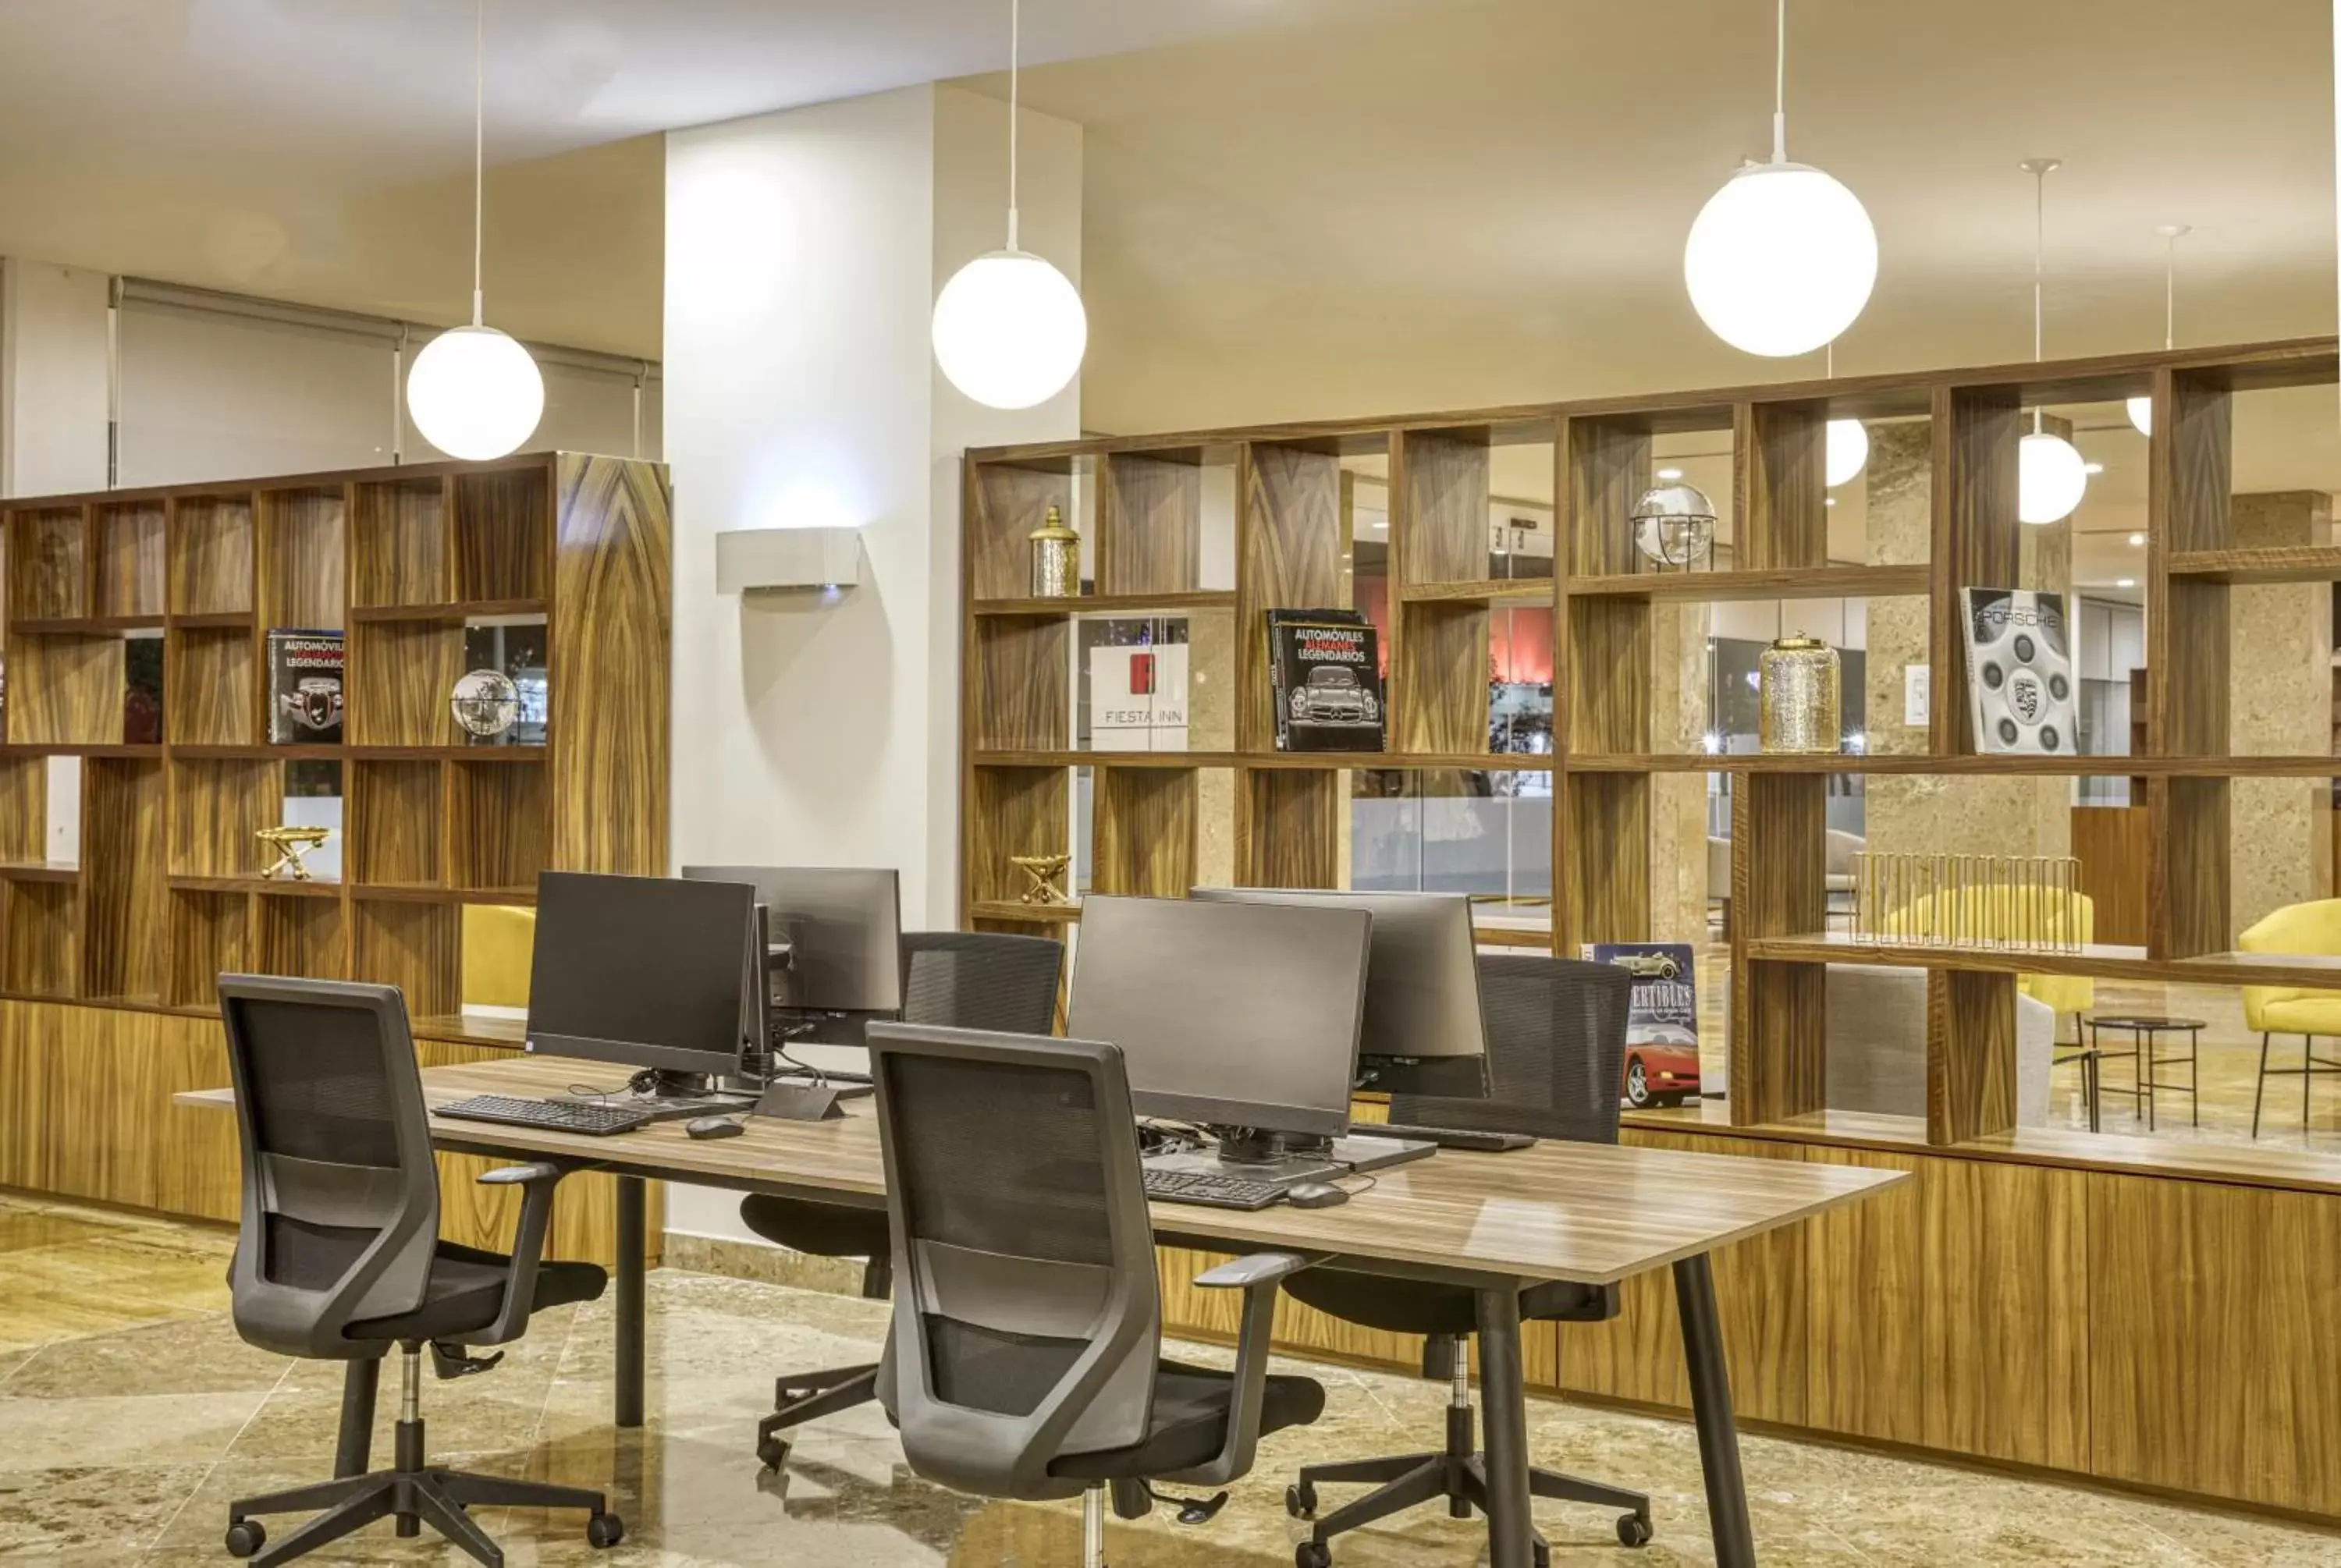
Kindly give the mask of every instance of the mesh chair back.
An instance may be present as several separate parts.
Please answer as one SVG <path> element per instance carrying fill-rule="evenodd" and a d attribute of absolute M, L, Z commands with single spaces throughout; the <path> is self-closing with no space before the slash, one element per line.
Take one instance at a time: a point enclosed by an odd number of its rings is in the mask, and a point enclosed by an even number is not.
<path fill-rule="evenodd" d="M 218 983 L 239 1122 L 244 1194 L 238 1243 L 231 1271 L 233 1317 L 245 1340 L 282 1354 L 332 1359 L 380 1352 L 343 1337 L 350 1321 L 410 1311 L 423 1302 L 438 1227 L 438 1190 L 425 1106 L 402 997 L 396 987 L 251 976 L 222 976 Z"/>
<path fill-rule="evenodd" d="M 1523 1133 L 1540 1137 L 1614 1144 L 1618 1138 L 1623 1062 L 1633 977 L 1619 967 L 1529 955 L 1481 955 L 1479 967 L 1491 1093 L 1483 1100 L 1393 1095 L 1390 1107 L 1393 1121 L 1466 1129 Z"/>
<path fill-rule="evenodd" d="M 1048 1035 L 1054 1031 L 1063 945 L 1051 938 L 984 932 L 904 933 L 902 943 L 904 991 L 902 1018 L 907 1023 L 1024 1035 Z"/>
<path fill-rule="evenodd" d="M 907 1025 L 872 1024 L 868 1033 L 887 1179 L 897 1306 L 878 1393 L 898 1423 L 910 1464 L 920 1475 L 973 1494 L 1031 1498 L 1065 1495 L 1079 1486 L 1051 1479 L 1047 1467 L 1060 1455 L 1132 1446 L 1147 1433 L 1161 1336 L 1153 1249 L 1122 1056 L 1112 1045 Z"/>

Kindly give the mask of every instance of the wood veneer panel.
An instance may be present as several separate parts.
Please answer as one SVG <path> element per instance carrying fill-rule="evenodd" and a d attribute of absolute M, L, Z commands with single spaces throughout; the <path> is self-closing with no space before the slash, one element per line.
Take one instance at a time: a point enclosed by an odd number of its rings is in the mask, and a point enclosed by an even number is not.
<path fill-rule="evenodd" d="M 23 863 L 46 859 L 48 759 L 44 757 L 0 757 L 0 861 Z"/>
<path fill-rule="evenodd" d="M 355 979 L 400 987 L 412 1015 L 427 1016 L 455 1012 L 461 1006 L 461 908 L 454 905 L 390 900 L 360 900 L 351 905 L 352 972 Z"/>
<path fill-rule="evenodd" d="M 1822 568 L 1827 562 L 1826 429 L 1829 410 L 1825 402 L 1743 403 L 1735 410 L 1734 482 L 1738 502 L 1734 566 L 1743 570 Z"/>
<path fill-rule="evenodd" d="M 254 530 L 253 501 L 247 497 L 198 496 L 173 501 L 167 535 L 168 612 L 174 615 L 248 613 L 254 610 Z"/>
<path fill-rule="evenodd" d="M 1349 782 L 1347 774 L 1332 770 L 1260 769 L 1248 770 L 1239 787 L 1244 808 L 1238 814 L 1236 864 L 1243 885 L 1272 888 L 1331 888 L 1340 885 L 1340 799 Z"/>
<path fill-rule="evenodd" d="M 1947 1158 L 1925 1162 L 1920 1174 L 1926 1281 L 1922 1300 L 1923 1441 L 1929 1446 L 1957 1454 L 2077 1472 L 2088 1469 L 2091 1424 L 2087 1177 L 2077 1173 Z"/>
<path fill-rule="evenodd" d="M 163 992 L 166 937 L 164 889 L 165 788 L 163 760 L 95 758 L 85 761 L 83 819 L 85 850 L 82 873 L 81 994 L 87 997 L 159 999 Z"/>
<path fill-rule="evenodd" d="M 10 880 L 0 892 L 5 913 L 0 915 L 0 985 L 10 992 L 30 996 L 66 997 L 74 995 L 77 976 L 76 940 L 79 888 L 73 882 L 35 882 Z"/>
<path fill-rule="evenodd" d="M 1101 594 L 1141 595 L 1200 591 L 1202 521 L 1202 472 L 1200 452 L 1165 456 L 1135 453 L 1117 455 L 1105 462 L 1101 516 L 1096 552 L 1096 587 Z"/>
<path fill-rule="evenodd" d="M 10 513 L 6 556 L 9 620 L 80 617 L 90 614 L 85 509 L 76 505 L 26 508 Z"/>
<path fill-rule="evenodd" d="M 125 684 L 124 640 L 118 636 L 50 633 L 16 635 L 8 640 L 6 711 L 7 738 L 12 743 L 114 744 L 123 739 Z"/>
<path fill-rule="evenodd" d="M 1490 615 L 1485 605 L 1425 602 L 1407 606 L 1392 664 L 1391 698 L 1396 710 L 1395 731 L 1400 750 L 1415 754 L 1450 755 L 1485 751 L 1489 744 L 1489 687 Z"/>
<path fill-rule="evenodd" d="M 2153 845 L 2149 889 L 2149 954 L 2157 959 L 2180 958 L 2226 952 L 2234 946 L 2230 897 L 2231 784 L 2225 779 L 2173 777 L 2148 780 L 2148 809 Z"/>
<path fill-rule="evenodd" d="M 2153 442 L 2150 461 L 2150 519 L 2171 552 L 2226 550 L 2232 542 L 2233 400 L 2228 378 L 2220 372 L 2165 373 L 2156 376 L 2156 430 L 2165 437 Z"/>
<path fill-rule="evenodd" d="M 260 657 L 254 633 L 247 628 L 173 628 L 166 632 L 164 696 L 166 714 L 164 734 L 172 745 L 250 746 L 262 739 L 255 710 L 262 700 Z"/>
<path fill-rule="evenodd" d="M 2149 940 L 2150 865 L 2155 855 L 2148 804 L 2124 806 L 2075 806 L 2070 812 L 2071 851 L 2079 864 L 2078 890 L 2091 900 L 2093 938 L 2098 942 L 2145 946 Z"/>
<path fill-rule="evenodd" d="M 454 576 L 445 481 L 428 478 L 362 481 L 354 486 L 350 521 L 350 603 L 360 606 L 434 604 L 453 600 Z"/>
<path fill-rule="evenodd" d="M 1340 468 L 1332 451 L 1256 443 L 1240 448 L 1239 461 L 1239 581 L 1237 619 L 1239 745 L 1264 750 L 1273 747 L 1275 734 L 1264 620 L 1268 610 L 1343 608 L 1350 602 L 1344 579 Z"/>
<path fill-rule="evenodd" d="M 1031 578 L 1029 534 L 1044 524 L 1049 507 L 1057 505 L 1067 527 L 1078 527 L 1069 468 L 1051 470 L 989 463 L 973 465 L 966 545 L 972 596 L 979 599 L 1019 598 L 1031 590 Z"/>
<path fill-rule="evenodd" d="M 1141 769 L 1099 767 L 1093 774 L 1092 807 L 1093 887 L 1100 893 L 1182 898 L 1196 883 L 1198 810 L 1198 774 L 1192 769 Z"/>
<path fill-rule="evenodd" d="M 1761 962 L 1748 955 L 1750 940 L 1820 929 L 1826 910 L 1825 857 L 1827 779 L 1817 775 L 1750 774 L 1736 780 L 1733 793 L 1731 922 L 1733 972 L 1731 1059 L 1733 1119 L 1745 1125 L 1819 1111 L 1827 1107 L 1825 1020 L 1827 975 L 1823 965 Z"/>
<path fill-rule="evenodd" d="M 2091 1174 L 2087 1183 L 2091 1468 L 2108 1478 L 2330 1514 L 2341 1513 L 2341 1403 L 2334 1398 L 2336 1367 L 2341 1367 L 2341 1202 L 2326 1197 L 2146 1178 Z"/>
<path fill-rule="evenodd" d="M 2016 977 L 2004 973 L 1937 969 L 1927 973 L 1927 1098 L 1929 1143 L 1948 1145 L 2011 1130 L 2016 1125 L 2017 1099 Z"/>
<path fill-rule="evenodd" d="M 1933 406 L 1932 553 L 1933 582 L 1930 646 L 1935 651 L 1931 709 L 1932 749 L 1938 756 L 1973 753 L 1959 598 L 1963 586 L 2009 587 L 2019 581 L 2021 541 L 2017 508 L 2017 452 L 2023 428 L 2020 388 L 1938 388 Z"/>
<path fill-rule="evenodd" d="M 1653 620 L 1650 600 L 1638 597 L 1588 598 L 1570 596 L 1561 612 L 1565 622 L 1566 680 L 1557 688 L 1566 709 L 1556 719 L 1565 729 L 1569 752 L 1639 754 L 1649 750 L 1652 701 Z"/>
<path fill-rule="evenodd" d="M 2159 756 L 2223 757 L 2230 746 L 2231 589 L 2226 583 L 2174 577 L 2164 585 L 2160 633 L 2149 653 L 2148 744 Z"/>
<path fill-rule="evenodd" d="M 346 644 L 345 687 L 345 732 L 351 744 L 364 746 L 461 745 L 465 739 L 454 721 L 450 703 L 453 685 L 463 673 L 463 628 L 434 623 L 362 621 L 350 629 Z M 557 719 L 568 668 L 556 662 L 563 674 L 552 682 Z M 623 704 L 626 697 L 613 691 L 606 700 Z"/>
<path fill-rule="evenodd" d="M 1555 912 L 1557 950 L 1572 954 L 1584 943 L 1649 940 L 1652 935 L 1649 856 L 1650 786 L 1647 774 L 1569 774 L 1559 787 L 1557 802 L 1560 898 Z"/>
<path fill-rule="evenodd" d="M 1486 579 L 1490 551 L 1490 498 L 1489 432 L 1483 429 L 1462 432 L 1414 432 L 1402 433 L 1396 442 L 1400 471 L 1393 489 L 1405 509 L 1398 580 L 1407 586 Z"/>
<path fill-rule="evenodd" d="M 511 470 L 458 473 L 453 480 L 455 511 L 456 598 L 464 601 L 545 599 L 551 589 L 553 516 L 549 470 L 539 463 Z"/>
<path fill-rule="evenodd" d="M 93 508 L 92 521 L 97 535 L 95 614 L 108 618 L 163 615 L 165 604 L 164 503 L 158 499 Z"/>
<path fill-rule="evenodd" d="M 346 624 L 348 491 L 339 485 L 263 492 L 259 498 L 261 617 L 264 627 L 334 630 Z"/>
<path fill-rule="evenodd" d="M 256 876 L 270 858 L 255 835 L 263 829 L 277 825 L 283 817 L 283 781 L 279 764 L 262 759 L 174 759 L 171 763 L 167 870 L 172 876 L 216 877 Z"/>
<path fill-rule="evenodd" d="M 668 868 L 672 518 L 665 470 L 655 464 L 563 453 L 557 461 L 556 564 L 551 642 L 551 718 L 553 826 L 548 863 L 557 869 L 662 876 Z"/>
<path fill-rule="evenodd" d="M 252 953 L 255 972 L 297 978 L 339 979 L 350 977 L 347 933 L 342 899 L 304 896 L 278 895 L 263 892 L 254 896 Z"/>
<path fill-rule="evenodd" d="M 1932 1287 L 1925 1265 L 1925 1216 L 1922 1186 L 1914 1181 L 1868 1201 L 1821 1216 L 1807 1226 L 1808 1353 L 1807 1360 L 1807 1421 L 1821 1430 L 1904 1444 L 1925 1442 L 1924 1338 L 1928 1293 Z M 1925 1159 L 1875 1152 L 1808 1148 L 1808 1162 L 1922 1172 Z"/>
<path fill-rule="evenodd" d="M 534 888 L 539 872 L 548 868 L 553 816 L 548 770 L 540 767 L 470 762 L 458 759 L 447 769 L 448 885 L 462 888 Z"/>
<path fill-rule="evenodd" d="M 1070 653 L 1072 635 L 1070 620 L 1056 615 L 981 618 L 973 626 L 974 706 L 970 715 L 969 737 L 976 749 L 1057 750 L 1071 746 Z"/>
<path fill-rule="evenodd" d="M 1563 421 L 1561 443 L 1565 473 L 1559 493 L 1563 501 L 1557 548 L 1566 548 L 1573 576 L 1599 576 L 1639 572 L 1644 564 L 1633 543 L 1632 508 L 1651 481 L 1651 439 L 1646 425 L 1591 418 L 1570 418 Z"/>
<path fill-rule="evenodd" d="M 212 1007 L 217 1003 L 216 977 L 222 973 L 247 972 L 252 967 L 252 897 L 247 894 L 174 889 L 169 894 L 167 964 L 163 1001 L 173 1007 Z"/>
<path fill-rule="evenodd" d="M 444 808 L 441 764 L 430 761 L 362 760 L 349 764 L 345 862 L 347 878 L 355 884 L 436 888 L 447 885 L 442 827 Z M 510 772 L 533 771 L 513 766 Z"/>
<path fill-rule="evenodd" d="M 964 888 L 971 903 L 1011 903 L 1021 898 L 1023 877 L 1010 862 L 1011 857 L 1070 852 L 1072 841 L 1070 813 L 1070 770 L 1061 767 L 980 769 L 974 774 L 966 819 Z"/>

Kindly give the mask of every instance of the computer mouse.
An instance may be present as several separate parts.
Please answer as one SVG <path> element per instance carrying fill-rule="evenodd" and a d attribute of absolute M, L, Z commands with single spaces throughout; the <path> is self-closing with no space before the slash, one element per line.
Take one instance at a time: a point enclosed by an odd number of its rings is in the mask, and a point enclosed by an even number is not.
<path fill-rule="evenodd" d="M 1337 1206 L 1348 1202 L 1351 1195 L 1345 1188 L 1329 1182 L 1303 1181 L 1287 1189 L 1286 1196 L 1288 1203 L 1295 1208 L 1310 1209 Z"/>
<path fill-rule="evenodd" d="M 744 1120 L 721 1116 L 710 1116 L 691 1119 L 684 1129 L 692 1139 L 721 1138 L 738 1135 L 745 1131 Z"/>

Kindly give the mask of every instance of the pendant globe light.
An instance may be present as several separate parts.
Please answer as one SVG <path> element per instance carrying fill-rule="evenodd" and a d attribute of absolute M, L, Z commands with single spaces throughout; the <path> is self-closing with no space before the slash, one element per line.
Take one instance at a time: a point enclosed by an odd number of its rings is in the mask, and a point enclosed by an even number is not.
<path fill-rule="evenodd" d="M 2083 498 L 2088 476 L 2080 452 L 2062 437 L 2044 432 L 2041 409 L 2036 404 L 2033 431 L 2020 440 L 2018 452 L 2018 518 L 2024 524 L 2050 524 L 2069 516 Z M 2036 243 L 2034 289 L 2035 361 L 2040 362 L 2043 356 L 2043 284 L 2045 249 L 2045 180 L 2062 162 L 2052 157 L 2026 160 L 2021 166 L 2036 179 Z"/>
<path fill-rule="evenodd" d="M 1825 487 L 1832 489 L 1841 486 L 1858 475 L 1865 467 L 1871 445 L 1864 424 L 1858 419 L 1829 420 L 1825 426 Z M 1828 379 L 1834 380 L 1834 342 L 1827 347 L 1826 373 Z"/>
<path fill-rule="evenodd" d="M 1007 247 L 971 261 L 946 283 L 935 303 L 931 336 L 936 357 L 946 376 L 958 390 L 979 403 L 1004 411 L 1033 407 L 1054 396 L 1069 383 L 1081 364 L 1087 340 L 1086 313 L 1079 292 L 1054 264 L 1021 248 L 1017 203 L 1021 0 L 1011 0 L 1011 35 Z"/>
<path fill-rule="evenodd" d="M 2156 230 L 2166 240 L 2166 351 L 2175 348 L 2175 247 L 2177 239 L 2188 232 L 2188 225 L 2166 223 Z M 2130 422 L 2138 433 L 2151 437 L 2152 432 L 2152 398 L 2148 396 L 2133 396 L 2126 401 L 2126 408 Z"/>
<path fill-rule="evenodd" d="M 1778 0 L 1774 152 L 1770 163 L 1746 164 L 1708 200 L 1692 225 L 1684 253 L 1684 278 L 1694 307 L 1706 325 L 1727 342 L 1747 352 L 1773 357 L 1797 356 L 1820 348 L 1846 330 L 1867 306 L 1878 270 L 1876 232 L 1859 200 L 1841 183 L 1817 168 L 1788 161 L 1785 124 L 1786 0 Z"/>
<path fill-rule="evenodd" d="M 484 112 L 484 0 L 475 2 L 474 280 L 471 324 L 440 333 L 417 354 L 407 382 L 407 408 L 418 430 L 433 446 L 457 459 L 485 461 L 515 451 L 535 432 L 545 402 L 543 377 L 533 360 L 517 341 L 483 323 L 483 267 Z"/>

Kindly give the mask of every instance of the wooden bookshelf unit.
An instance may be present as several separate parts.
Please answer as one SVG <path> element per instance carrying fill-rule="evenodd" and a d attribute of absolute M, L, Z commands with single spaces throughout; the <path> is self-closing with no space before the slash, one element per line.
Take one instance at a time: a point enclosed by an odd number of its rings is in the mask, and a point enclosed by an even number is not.
<path fill-rule="evenodd" d="M 663 875 L 666 853 L 671 518 L 663 468 L 628 460 L 553 452 L 477 464 L 426 465 L 0 503 L 5 530 L 5 729 L 0 743 L 0 1184 L 224 1219 L 237 1210 L 233 1136 L 169 1108 L 173 1091 L 225 1081 L 214 977 L 238 970 L 395 984 L 403 989 L 426 1066 L 512 1047 L 461 1017 L 463 905 L 533 903 L 536 873 L 548 868 Z M 449 706 L 469 620 L 544 621 L 551 714 L 543 745 L 469 745 Z M 344 742 L 270 744 L 268 639 L 272 628 L 345 632 Z M 341 880 L 267 879 L 260 829 L 282 823 L 292 779 L 334 781 L 343 803 Z M 126 639 L 163 640 L 162 739 L 124 743 Z M 55 758 L 79 759 L 78 860 L 49 858 L 50 781 Z M 608 1225 L 590 1213 L 607 1195 L 583 1186 L 561 1237 L 573 1255 L 607 1250 Z M 468 1194 L 450 1196 L 451 1235 L 510 1220 Z"/>
<path fill-rule="evenodd" d="M 2229 754 L 2230 585 L 2341 581 L 2341 547 L 2239 549 L 2229 521 L 2235 400 L 2251 392 L 2334 385 L 2341 362 L 2328 339 L 1415 415 L 971 451 L 963 470 L 961 919 L 971 928 L 1064 932 L 1079 911 L 1021 906 L 1006 858 L 1072 849 L 1077 769 L 1087 767 L 1093 890 L 1182 897 L 1206 839 L 1202 781 L 1227 774 L 1232 878 L 1267 886 L 1340 886 L 1352 772 L 1370 769 L 1426 781 L 1463 772 L 1549 774 L 1553 799 L 1550 928 L 1482 930 L 1482 938 L 1574 955 L 1581 943 L 1655 938 L 1656 812 L 1677 775 L 1730 774 L 1729 1102 L 1628 1118 L 1631 1141 L 1783 1158 L 1893 1165 L 1922 1179 L 1858 1214 L 1723 1253 L 1718 1272 L 1739 1408 L 1758 1421 L 2341 1520 L 2341 1346 L 2321 1305 L 2341 1294 L 2341 1156 L 2019 1131 L 2013 1016 L 2018 972 L 2214 984 L 2341 985 L 2341 961 L 2234 953 L 2228 836 L 2234 780 L 2341 775 L 2336 758 Z M 2153 821 L 2148 940 L 2047 956 L 1957 947 L 1874 948 L 1826 930 L 1825 802 L 1834 774 L 1988 779 L 2137 778 Z M 2144 754 L 2077 759 L 1981 755 L 1970 734 L 1958 592 L 2020 582 L 2017 448 L 2033 407 L 2101 404 L 2152 398 Z M 1919 754 L 1710 757 L 1659 721 L 1659 607 L 1685 601 L 1923 597 L 1933 700 Z M 1264 660 L 1266 610 L 1352 604 L 1346 460 L 1388 477 L 1388 753 L 1299 757 L 1275 751 Z M 1077 750 L 1072 726 L 1075 617 L 1233 614 L 1234 735 L 1190 754 Z M 1914 966 L 1926 971 L 1926 1115 L 1849 1117 L 1828 1106 L 1825 968 L 1832 961 Z M 1824 455 L 1828 421 L 1928 422 L 1924 560 L 1849 565 L 1828 559 Z M 1653 442 L 1693 433 L 1730 449 L 1734 559 L 1721 571 L 1655 572 L 1633 547 L 1631 508 L 1654 480 Z M 1663 1287 L 1637 1281 L 1618 1325 L 1556 1333 L 1530 1351 L 1531 1374 L 1549 1388 L 1679 1408 L 1688 1398 Z M 1551 612 L 1551 754 L 1494 753 L 1489 741 L 1490 615 L 1525 604 Z M 1489 580 L 1490 468 L 1514 446 L 1549 449 L 1556 524 L 1550 578 Z M 1024 540 L 1054 505 L 1083 530 L 1096 596 L 1030 600 Z M 1407 1365 L 1414 1345 L 1294 1314 L 1285 1337 L 1293 1348 Z M 1231 464 L 1233 584 L 1204 580 L 1207 478 Z M 1213 1304 L 1173 1291 L 1172 1320 L 1207 1331 Z M 2230 1443 L 2280 1408 L 2284 1435 Z M 2183 1282 L 2221 1281 L 2215 1303 Z"/>

